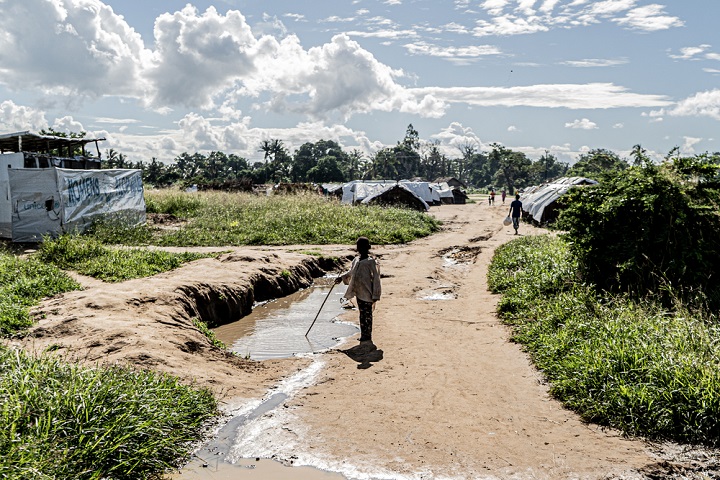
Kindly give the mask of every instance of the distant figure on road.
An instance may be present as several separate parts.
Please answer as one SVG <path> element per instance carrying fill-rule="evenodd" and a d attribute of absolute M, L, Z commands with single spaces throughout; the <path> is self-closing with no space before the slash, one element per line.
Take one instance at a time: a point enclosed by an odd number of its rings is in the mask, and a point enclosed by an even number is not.
<path fill-rule="evenodd" d="M 344 297 L 348 299 L 356 297 L 359 313 L 359 318 L 361 333 L 360 342 L 368 342 L 372 345 L 372 329 L 374 305 L 381 297 L 381 283 L 379 270 L 376 260 L 369 255 L 370 243 L 366 237 L 358 237 L 356 244 L 356 248 L 359 255 L 354 258 L 349 271 L 337 277 L 335 281 L 336 284 L 342 282 L 348 286 Z"/>
<path fill-rule="evenodd" d="M 504 188 L 501 192 L 502 205 L 503 204 L 505 204 L 506 195 L 506 191 Z"/>
<path fill-rule="evenodd" d="M 519 222 L 522 212 L 522 203 L 520 200 L 520 195 L 516 194 L 515 199 L 510 205 L 509 216 L 511 216 L 514 230 L 516 236 L 518 234 Z"/>
<path fill-rule="evenodd" d="M 490 194 L 490 204 L 493 205 L 494 205 L 495 193 L 494 189 L 491 189 Z"/>

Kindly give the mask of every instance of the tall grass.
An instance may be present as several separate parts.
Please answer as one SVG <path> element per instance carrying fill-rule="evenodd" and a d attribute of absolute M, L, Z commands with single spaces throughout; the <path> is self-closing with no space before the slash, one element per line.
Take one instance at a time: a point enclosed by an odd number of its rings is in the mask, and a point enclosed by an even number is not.
<path fill-rule="evenodd" d="M 67 275 L 55 266 L 46 264 L 37 258 L 22 259 L 9 252 L 0 250 L 0 336 L 6 336 L 29 327 L 32 323 L 29 313 L 29 309 L 36 304 L 40 299 L 80 288 L 80 286 Z"/>
<path fill-rule="evenodd" d="M 119 367 L 89 369 L 67 364 L 50 357 L 32 357 L 21 352 L 0 347 L 0 478 L 25 479 L 135 479 L 156 478 L 168 468 L 177 466 L 191 451 L 191 443 L 201 436 L 203 424 L 217 414 L 217 404 L 209 391 L 187 387 L 168 376 Z"/>
<path fill-rule="evenodd" d="M 213 255 L 188 252 L 174 253 L 156 250 L 136 249 L 117 249 L 109 248 L 93 237 L 66 234 L 54 239 L 48 239 L 42 243 L 36 255 L 39 260 L 53 264 L 62 269 L 73 270 L 85 275 L 90 276 L 109 282 L 116 282 L 150 276 L 177 268 L 184 263 L 201 258 L 206 258 Z"/>
<path fill-rule="evenodd" d="M 543 371 L 551 385 L 551 393 L 588 420 L 618 428 L 629 434 L 717 446 L 720 442 L 720 329 L 717 318 L 679 305 L 672 312 L 649 302 L 636 302 L 624 297 L 603 295 L 592 286 L 570 283 L 575 262 L 563 241 L 553 237 L 541 237 L 533 240 L 524 239 L 510 243 L 497 250 L 490 269 L 489 282 L 494 291 L 504 294 L 499 306 L 500 315 L 513 325 L 515 340 L 524 345 L 537 367 Z"/>
<path fill-rule="evenodd" d="M 405 209 L 374 206 L 351 207 L 319 196 L 306 194 L 262 196 L 243 193 L 206 192 L 188 193 L 171 190 L 146 191 L 146 202 L 149 213 L 168 213 L 180 218 L 185 222 L 176 230 L 158 229 L 151 233 L 153 238 L 142 240 L 144 233 L 128 232 L 127 238 L 115 242 L 135 245 L 145 243 L 167 246 L 289 245 L 294 244 L 352 244 L 360 236 L 367 236 L 374 244 L 390 244 L 403 243 L 435 232 L 438 228 L 438 222 L 426 214 Z M 97 232 L 105 237 L 101 230 Z"/>

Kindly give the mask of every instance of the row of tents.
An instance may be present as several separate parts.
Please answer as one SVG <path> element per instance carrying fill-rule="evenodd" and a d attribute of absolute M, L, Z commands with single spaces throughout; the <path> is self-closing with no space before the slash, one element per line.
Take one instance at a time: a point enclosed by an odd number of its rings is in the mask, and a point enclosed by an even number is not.
<path fill-rule="evenodd" d="M 326 194 L 340 198 L 342 203 L 356 205 L 370 205 L 374 204 L 400 206 L 422 211 L 428 211 L 430 206 L 438 206 L 442 204 L 465 204 L 468 197 L 460 187 L 452 186 L 446 181 L 440 182 L 434 182 L 403 180 L 398 181 L 384 180 L 368 181 L 357 180 L 342 184 L 325 184 L 321 186 Z"/>

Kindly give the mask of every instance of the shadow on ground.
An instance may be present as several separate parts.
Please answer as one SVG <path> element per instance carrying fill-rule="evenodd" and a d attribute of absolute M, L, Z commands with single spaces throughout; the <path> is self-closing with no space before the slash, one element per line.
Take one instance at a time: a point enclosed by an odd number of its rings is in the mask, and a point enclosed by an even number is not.
<path fill-rule="evenodd" d="M 383 351 L 379 349 L 371 342 L 363 342 L 358 345 L 345 350 L 339 350 L 353 360 L 358 363 L 357 368 L 360 369 L 365 369 L 370 368 L 373 364 L 383 360 Z"/>

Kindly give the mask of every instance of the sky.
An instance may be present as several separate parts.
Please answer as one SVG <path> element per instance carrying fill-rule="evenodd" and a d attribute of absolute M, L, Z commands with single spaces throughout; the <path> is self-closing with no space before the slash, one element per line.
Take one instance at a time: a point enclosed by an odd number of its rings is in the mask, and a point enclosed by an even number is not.
<path fill-rule="evenodd" d="M 449 157 L 458 157 L 463 146 L 489 152 L 493 142 L 524 153 L 533 161 L 547 152 L 570 164 L 589 149 L 610 149 L 625 158 L 638 143 L 658 160 L 677 147 L 685 156 L 720 151 L 720 32 L 716 25 L 720 8 L 718 0 L 367 0 L 185 0 L 0 0 L 0 133 L 49 128 L 107 138 L 100 145 L 103 156 L 111 148 L 133 160 L 171 162 L 182 153 L 219 151 L 240 155 L 253 162 L 262 160 L 261 141 L 279 138 L 291 153 L 306 141 L 335 140 L 349 152 L 356 149 L 368 156 L 403 139 L 410 123 L 423 141 L 436 142 Z"/>

